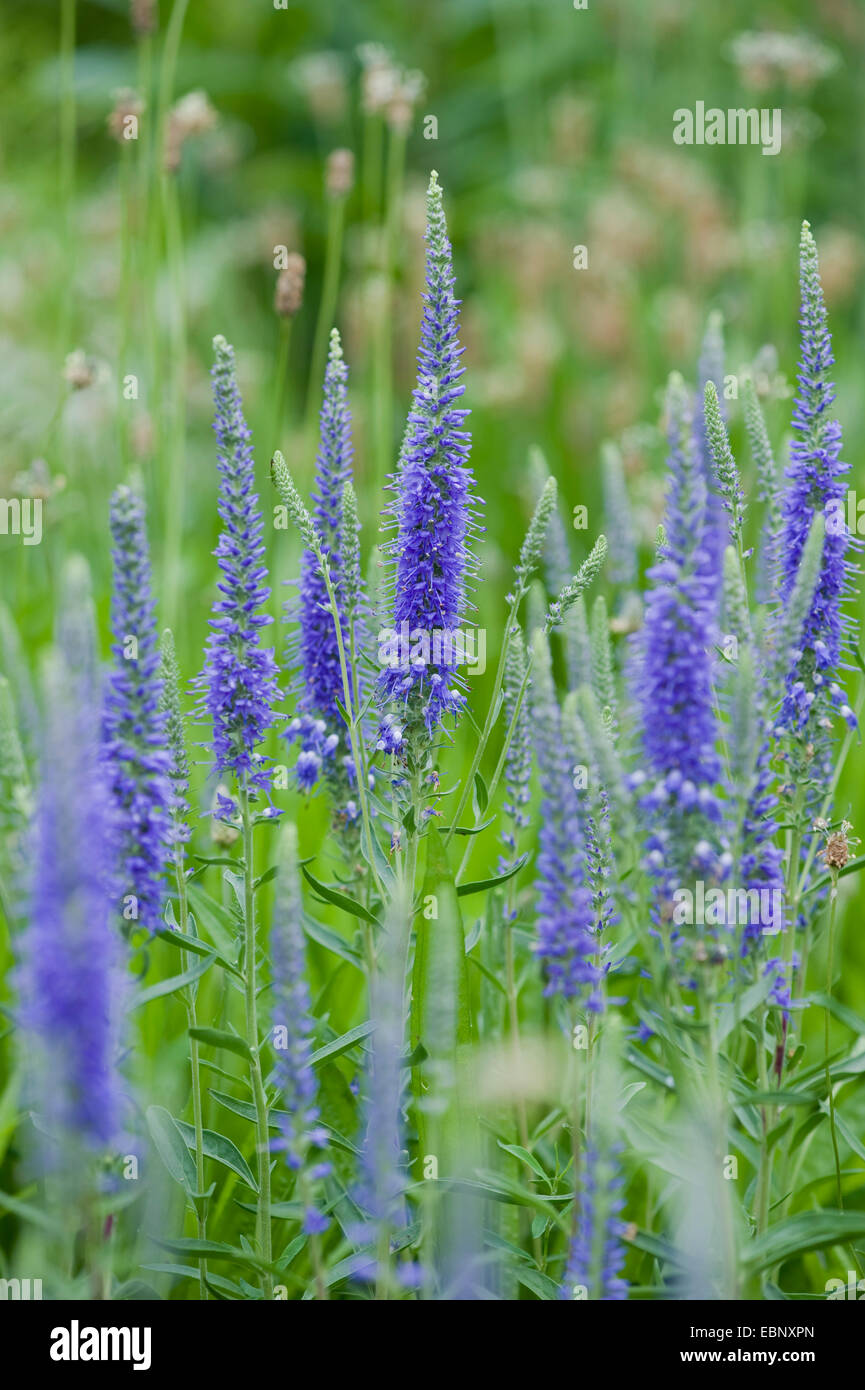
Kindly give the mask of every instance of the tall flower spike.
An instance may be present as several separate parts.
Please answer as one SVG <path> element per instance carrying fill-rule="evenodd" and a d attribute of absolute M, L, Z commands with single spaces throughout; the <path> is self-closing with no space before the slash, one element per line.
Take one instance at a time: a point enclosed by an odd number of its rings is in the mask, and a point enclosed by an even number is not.
<path fill-rule="evenodd" d="M 729 524 L 730 534 L 734 544 L 740 544 L 744 520 L 744 496 L 738 469 L 730 446 L 717 392 L 713 381 L 708 381 L 705 386 L 704 405 L 705 427 L 715 474 L 730 520 Z"/>
<path fill-rule="evenodd" d="M 388 549 L 395 562 L 394 627 L 397 632 L 454 632 L 459 626 L 467 605 L 466 587 L 477 566 L 469 546 L 477 526 L 473 476 L 468 466 L 470 436 L 462 427 L 468 411 L 455 405 L 464 393 L 458 336 L 458 303 L 453 294 L 454 275 L 440 187 L 433 171 L 427 195 L 427 271 L 417 377 L 408 424 L 402 468 L 391 484 L 395 496 L 390 508 L 397 532 Z M 466 702 L 453 654 L 442 651 L 439 660 L 413 659 L 404 651 L 399 662 L 381 671 L 379 685 L 382 703 L 398 702 L 406 729 L 433 733 L 447 714 L 458 714 Z M 379 746 L 396 752 L 402 743 L 393 720 L 384 720 Z"/>
<path fill-rule="evenodd" d="M 658 559 L 648 573 L 652 586 L 647 597 L 645 620 L 640 639 L 638 693 L 642 714 L 642 738 L 649 769 L 658 781 L 653 794 L 659 802 L 669 798 L 686 810 L 699 807 L 711 815 L 717 811 L 714 788 L 720 774 L 720 762 L 716 749 L 717 731 L 713 692 L 713 650 L 716 643 L 714 587 L 705 563 L 704 538 L 706 498 L 705 483 L 695 464 L 687 418 L 687 403 L 681 378 L 673 376 L 668 393 L 670 490 L 668 497 L 664 544 L 659 548 Z"/>
<path fill-rule="evenodd" d="M 834 360 L 819 272 L 818 253 L 808 222 L 804 222 L 800 243 L 801 353 L 792 421 L 793 437 L 782 502 L 783 530 L 780 545 L 780 600 L 783 608 L 793 591 L 799 565 L 814 513 L 825 511 L 826 531 L 820 576 L 803 634 L 799 658 L 790 672 L 780 720 L 785 726 L 799 731 L 834 705 L 851 724 L 855 721 L 837 681 L 853 620 L 842 611 L 842 602 L 849 593 L 853 567 L 847 552 L 859 543 L 850 539 L 845 518 L 848 465 L 840 460 L 841 428 L 830 412 L 836 396 L 830 373 Z"/>
<path fill-rule="evenodd" d="M 299 785 L 308 792 L 316 782 L 325 763 L 332 791 L 344 801 L 349 783 L 344 766 L 347 749 L 343 746 L 341 760 L 337 758 L 344 727 L 340 707 L 345 699 L 335 623 L 316 551 L 308 545 L 303 554 L 296 615 L 299 626 L 295 651 L 290 652 L 289 662 L 297 662 L 298 714 L 289 727 L 289 737 L 299 740 L 301 748 L 296 768 Z M 338 604 L 340 626 L 349 661 L 347 613 L 341 539 L 344 487 L 351 482 L 352 453 L 351 422 L 347 396 L 347 371 L 337 330 L 332 330 L 320 418 L 320 438 L 311 516 L 318 536 L 322 555 L 326 557 Z M 356 605 L 360 596 L 354 564 L 357 534 L 352 539 L 350 583 Z"/>
<path fill-rule="evenodd" d="M 180 692 L 180 678 L 173 633 L 170 629 L 165 629 L 160 640 L 160 675 L 162 686 L 160 700 L 160 707 L 166 720 L 166 740 L 170 758 L 170 777 L 173 791 L 171 811 L 174 842 L 181 843 L 189 838 L 188 818 L 189 810 L 187 799 L 189 780 L 189 769 Z"/>
<path fill-rule="evenodd" d="M 165 716 L 161 704 L 160 666 L 143 502 L 126 486 L 117 488 L 111 499 L 110 524 L 113 543 L 114 588 L 112 601 L 113 667 L 107 684 L 103 725 L 104 750 L 115 811 L 118 895 L 123 901 L 123 919 L 133 920 L 151 932 L 161 924 L 162 878 L 169 840 L 171 792 Z"/>
<path fill-rule="evenodd" d="M 254 485 L 254 466 L 250 432 L 245 421 L 236 378 L 234 350 L 221 335 L 214 339 L 215 364 L 212 371 L 220 487 L 218 507 L 223 527 L 215 552 L 221 574 L 219 597 L 213 605 L 204 669 L 193 683 L 198 692 L 197 716 L 212 721 L 211 747 L 217 772 L 233 771 L 239 782 L 268 789 L 271 777 L 258 748 L 275 719 L 272 705 L 277 696 L 276 667 L 273 650 L 259 645 L 260 630 L 272 620 L 262 610 L 270 594 L 264 564 L 263 522 Z"/>
<path fill-rule="evenodd" d="M 317 1084 L 311 1063 L 313 1026 L 305 974 L 305 954 L 301 924 L 303 915 L 298 876 L 297 833 L 294 825 L 286 823 L 282 829 L 279 850 L 279 870 L 270 944 L 273 968 L 273 1042 L 276 1060 L 275 1081 L 281 1095 L 285 1114 L 281 1121 L 282 1136 L 273 1147 L 283 1150 L 289 1167 L 298 1171 L 307 1163 L 311 1150 L 324 1146 L 325 1133 L 318 1124 L 319 1113 L 316 1103 Z M 323 1230 L 321 1214 L 310 1205 L 305 1214 L 305 1230 Z"/>
<path fill-rule="evenodd" d="M 28 926 L 22 934 L 16 981 L 22 1031 L 34 1087 L 34 1101 L 49 1133 L 64 1141 L 64 1169 L 70 1140 L 94 1151 L 105 1151 L 120 1129 L 122 1091 L 117 1069 L 122 1011 L 121 945 L 115 926 L 111 886 L 113 872 L 110 799 L 105 783 L 105 766 L 99 754 L 98 716 L 89 691 L 61 655 L 52 659 L 45 672 L 45 717 L 41 740 L 41 772 L 32 844 Z"/>
<path fill-rule="evenodd" d="M 749 376 L 745 381 L 743 391 L 743 414 L 751 452 L 757 475 L 757 497 L 766 507 L 766 522 L 762 530 L 759 574 L 760 590 L 757 596 L 764 600 L 771 589 L 777 571 L 779 538 L 781 530 L 779 483 L 775 458 L 753 380 Z"/>
<path fill-rule="evenodd" d="M 544 965 L 547 978 L 545 995 L 561 994 L 567 998 L 577 997 L 590 1009 L 597 1010 L 601 1004 L 594 988 L 600 974 L 592 959 L 596 948 L 592 933 L 592 895 L 585 878 L 585 845 L 567 740 L 563 737 L 561 717 L 553 683 L 548 645 L 545 636 L 539 632 L 534 636 L 534 697 L 532 701 L 532 720 L 542 796 L 540 819 L 537 890 L 538 894 L 538 941 L 535 948 Z"/>
<path fill-rule="evenodd" d="M 707 575 L 717 586 L 720 582 L 722 553 L 727 541 L 723 503 L 715 488 L 715 475 L 705 407 L 705 394 L 707 385 L 714 385 L 719 401 L 723 402 L 725 351 L 722 314 L 714 310 L 709 316 L 698 363 L 698 398 L 695 404 L 695 419 L 692 435 L 697 467 L 702 476 L 706 491 L 703 550 L 703 562 Z M 720 416 L 724 418 L 723 405 Z"/>

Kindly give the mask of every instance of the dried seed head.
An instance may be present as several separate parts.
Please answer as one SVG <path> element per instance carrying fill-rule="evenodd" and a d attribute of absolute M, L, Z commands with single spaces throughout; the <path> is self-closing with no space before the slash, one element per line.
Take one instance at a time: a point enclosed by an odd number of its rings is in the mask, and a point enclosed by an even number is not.
<path fill-rule="evenodd" d="M 183 146 L 188 138 L 207 133 L 213 129 L 217 122 L 217 114 L 206 93 L 200 89 L 187 94 L 176 102 L 169 114 L 165 138 L 163 161 L 166 172 L 174 172 L 179 168 Z"/>
<path fill-rule="evenodd" d="M 97 375 L 97 366 L 93 359 L 89 358 L 82 349 L 77 349 L 66 356 L 63 372 L 64 379 L 75 390 L 82 390 L 93 385 Z"/>
<path fill-rule="evenodd" d="M 153 33 L 157 27 L 157 8 L 155 0 L 130 0 L 130 20 L 132 28 L 136 35 L 143 36 Z"/>
<path fill-rule="evenodd" d="M 114 106 L 107 120 L 108 129 L 112 137 L 119 143 L 123 144 L 137 135 L 137 122 L 144 109 L 144 104 L 140 97 L 131 89 L 123 88 L 116 93 Z"/>
<path fill-rule="evenodd" d="M 274 298 L 274 309 L 278 316 L 285 318 L 293 316 L 301 308 L 306 272 L 306 263 L 304 257 L 297 252 L 287 254 L 285 267 L 280 271 L 277 281 Z"/>
<path fill-rule="evenodd" d="M 409 129 L 413 112 L 425 89 L 426 82 L 422 73 L 415 70 L 395 74 L 394 86 L 385 107 L 386 120 L 391 129 L 404 135 Z"/>
<path fill-rule="evenodd" d="M 386 48 L 376 43 L 367 43 L 360 46 L 357 51 L 363 67 L 361 88 L 363 109 L 368 114 L 375 114 L 383 111 L 393 96 L 399 81 L 399 74 Z"/>
<path fill-rule="evenodd" d="M 846 866 L 849 860 L 850 852 L 847 834 L 847 823 L 844 822 L 841 830 L 829 835 L 822 853 L 824 861 L 828 869 L 840 870 Z"/>
<path fill-rule="evenodd" d="M 332 151 L 327 159 L 325 179 L 325 187 L 327 195 L 332 198 L 346 197 L 352 190 L 354 182 L 354 156 L 352 150 L 341 148 Z"/>

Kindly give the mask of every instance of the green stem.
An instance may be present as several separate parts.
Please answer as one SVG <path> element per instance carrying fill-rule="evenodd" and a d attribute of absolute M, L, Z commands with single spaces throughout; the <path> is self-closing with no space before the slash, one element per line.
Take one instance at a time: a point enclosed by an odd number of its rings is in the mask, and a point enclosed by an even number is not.
<path fill-rule="evenodd" d="M 257 1011 L 257 949 L 254 892 L 254 848 L 252 820 L 248 787 L 244 781 L 239 790 L 243 835 L 244 859 L 244 972 L 246 1040 L 250 1050 L 250 1073 L 256 1116 L 258 1175 L 259 1189 L 257 1207 L 256 1236 L 261 1257 L 267 1266 L 272 1265 L 270 1169 L 268 1110 L 264 1087 L 259 1046 Z M 273 1298 L 273 1278 L 269 1268 L 261 1277 L 265 1298 Z"/>
<path fill-rule="evenodd" d="M 198 1195 L 196 1206 L 198 1237 L 202 1240 L 206 1240 L 206 1211 L 204 1193 L 205 1174 L 204 1159 L 201 1085 L 198 1040 L 190 1035 L 189 1039 L 190 1049 L 191 1083 L 195 1137 L 196 1180 Z M 179 924 L 181 933 L 187 934 L 189 929 L 188 895 L 182 843 L 175 844 L 174 858 L 179 910 Z M 193 986 L 188 986 L 184 995 L 189 1030 L 197 1027 L 197 1013 Z M 206 1260 L 202 1258 L 199 1267 L 199 1286 L 201 1301 L 208 1301 Z M 183 952 L 183 970 L 188 968 L 190 959 L 189 953 Z"/>
<path fill-rule="evenodd" d="M 74 239 L 74 218 L 76 139 L 75 56 L 76 34 L 76 0 L 61 0 L 60 25 L 60 79 L 61 87 L 59 144 L 60 160 L 59 183 L 60 220 L 64 245 L 66 250 L 65 267 L 61 283 L 60 313 L 58 317 L 59 347 L 61 356 L 68 351 L 72 316 L 72 293 L 73 281 L 70 268 L 75 262 Z"/>
<path fill-rule="evenodd" d="M 834 1092 L 832 1083 L 829 1058 L 830 1054 L 830 1014 L 827 1007 L 824 1011 L 824 1054 L 830 1125 L 835 1167 L 837 1193 L 839 1210 L 843 1210 L 843 1200 L 839 1149 L 836 1129 Z M 833 880 L 830 898 L 830 905 L 827 956 L 826 995 L 831 998 L 833 986 L 834 952 L 837 900 L 837 876 L 833 876 Z"/>

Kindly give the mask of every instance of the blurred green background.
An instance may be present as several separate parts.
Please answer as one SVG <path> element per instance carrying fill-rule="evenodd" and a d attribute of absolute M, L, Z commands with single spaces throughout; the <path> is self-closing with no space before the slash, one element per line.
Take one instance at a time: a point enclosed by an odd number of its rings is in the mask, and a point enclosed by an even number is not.
<path fill-rule="evenodd" d="M 530 445 L 540 445 L 561 486 L 562 516 L 587 505 L 589 532 L 571 532 L 577 562 L 603 524 L 598 468 L 603 440 L 620 442 L 645 560 L 650 554 L 664 499 L 661 393 L 671 368 L 692 379 L 708 312 L 723 312 L 730 374 L 756 369 L 771 434 L 781 456 L 796 369 L 798 225 L 807 216 L 817 237 L 838 365 L 838 404 L 853 487 L 862 487 L 865 244 L 861 218 L 865 165 L 865 7 L 857 0 L 704 4 L 675 0 L 591 0 L 583 12 L 567 0 L 353 0 L 349 5 L 320 0 L 208 0 L 130 7 L 139 18 L 158 8 L 155 31 L 136 35 L 126 2 L 3 4 L 0 61 L 0 495 L 44 498 L 42 545 L 0 535 L 3 665 L 16 693 L 26 736 L 33 731 L 33 682 L 53 629 L 65 556 L 80 549 L 91 564 L 105 656 L 111 575 L 106 516 L 111 488 L 131 474 L 146 491 L 162 620 L 174 623 L 184 675 L 198 671 L 215 580 L 216 482 L 208 375 L 214 334 L 235 344 L 266 511 L 273 505 L 265 462 L 278 444 L 305 488 L 311 479 L 310 371 L 333 206 L 325 191 L 326 156 L 339 147 L 355 152 L 355 185 L 346 202 L 336 315 L 351 372 L 358 489 L 368 548 L 381 506 L 375 420 L 381 411 L 389 468 L 397 452 L 413 377 L 423 271 L 424 190 L 433 167 L 442 181 L 454 250 L 478 491 L 486 501 L 478 621 L 487 628 L 488 672 L 472 702 L 481 713 L 500 642 L 504 592 L 538 482 L 527 465 Z M 679 148 L 672 143 L 673 111 L 696 104 L 782 108 L 783 151 L 772 159 L 754 147 Z M 865 1012 L 865 961 L 854 877 L 845 883 L 841 999 Z M 288 335 L 274 308 L 276 245 L 307 259 L 305 296 Z M 277 803 L 298 814 L 303 852 L 318 852 L 327 830 L 327 806 L 281 790 Z M 164 172 L 159 117 L 194 92 L 178 168 Z M 139 140 L 117 141 L 108 126 L 124 88 L 141 100 Z M 853 754 L 837 804 L 862 832 L 861 753 Z M 374 63 L 394 69 L 410 109 L 375 108 Z M 270 531 L 271 558 L 280 578 L 292 574 L 298 547 L 287 533 Z M 739 406 L 730 401 L 732 441 L 751 480 Z M 477 867 L 495 862 L 494 830 L 474 850 Z M 279 404 L 280 345 L 288 351 L 285 401 Z M 573 269 L 574 246 L 588 247 L 588 269 Z M 401 120 L 407 126 L 404 177 L 398 141 Z M 200 782 L 200 811 L 208 810 L 212 788 Z M 137 379 L 137 400 L 123 397 L 128 376 Z"/>

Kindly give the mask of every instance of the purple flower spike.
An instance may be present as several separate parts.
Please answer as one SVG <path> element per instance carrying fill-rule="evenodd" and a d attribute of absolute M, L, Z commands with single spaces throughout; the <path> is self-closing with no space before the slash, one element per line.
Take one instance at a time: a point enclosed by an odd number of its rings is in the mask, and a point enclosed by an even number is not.
<path fill-rule="evenodd" d="M 389 508 L 397 534 L 387 547 L 396 565 L 394 585 L 394 630 L 409 638 L 410 650 L 401 649 L 400 658 L 381 672 L 379 686 L 382 704 L 395 703 L 400 724 L 432 734 L 446 714 L 458 714 L 466 701 L 452 650 L 434 649 L 433 634 L 455 632 L 467 607 L 466 584 L 477 566 L 469 546 L 477 529 L 473 474 L 468 466 L 470 435 L 462 427 L 469 412 L 455 404 L 464 393 L 458 336 L 459 301 L 454 298 L 452 259 L 439 183 L 433 171 L 427 195 L 427 270 L 417 376 L 399 470 L 390 484 L 395 495 Z M 394 743 L 391 725 L 384 722 L 378 745 L 388 751 L 401 751 L 404 736 Z M 419 639 L 426 639 L 427 650 L 419 656 L 414 648 Z"/>
<path fill-rule="evenodd" d="M 782 500 L 783 531 L 778 552 L 780 556 L 779 592 L 782 607 L 790 598 L 814 513 L 825 511 L 826 532 L 821 571 L 810 612 L 806 620 L 799 658 L 788 676 L 780 723 L 796 731 L 816 721 L 829 705 L 838 708 L 849 723 L 854 721 L 836 676 L 851 635 L 851 618 L 842 611 L 842 601 L 850 592 L 850 576 L 854 569 L 847 552 L 861 544 L 849 535 L 845 517 L 848 465 L 840 460 L 842 428 L 830 413 L 836 393 L 829 375 L 834 359 L 819 271 L 817 250 L 808 222 L 803 223 L 800 248 L 801 329 L 801 358 L 792 421 L 794 439 L 785 473 L 786 485 Z"/>
<path fill-rule="evenodd" d="M 168 850 L 172 794 L 165 714 L 161 701 L 160 656 L 151 590 L 150 569 L 143 502 L 127 487 L 118 487 L 111 500 L 110 523 L 113 545 L 114 589 L 112 603 L 113 654 L 114 665 L 107 684 L 103 722 L 104 753 L 115 812 L 117 891 L 125 921 L 135 921 L 152 933 L 159 925 L 163 892 L 162 876 Z"/>
<path fill-rule="evenodd" d="M 706 563 L 706 486 L 690 445 L 686 400 L 680 378 L 672 378 L 668 398 L 671 484 L 665 521 L 666 541 L 648 575 L 652 585 L 647 597 L 645 621 L 640 640 L 638 695 L 641 707 L 643 747 L 654 786 L 650 794 L 659 804 L 669 798 L 686 810 L 699 808 L 711 815 L 716 812 L 714 790 L 722 770 L 716 748 L 717 731 L 712 682 L 713 650 L 716 642 L 714 581 Z"/>
<path fill-rule="evenodd" d="M 315 554 L 307 548 L 302 556 L 297 610 L 288 616 L 297 618 L 299 631 L 289 653 L 290 664 L 299 664 L 297 708 L 300 716 L 289 725 L 289 737 L 301 743 L 296 770 L 300 788 L 307 792 L 315 785 L 327 759 L 331 758 L 344 736 L 344 722 L 338 706 L 345 703 L 336 629 L 324 583 Z M 337 330 L 332 330 L 320 420 L 320 437 L 313 502 L 313 517 L 326 554 L 340 610 L 339 617 L 351 680 L 348 646 L 349 623 L 344 601 L 343 565 L 339 542 L 344 484 L 352 477 L 351 419 L 347 399 L 347 371 Z M 355 636 L 358 650 L 362 644 L 362 634 Z M 337 795 L 345 791 L 334 784 L 333 789 Z"/>
<path fill-rule="evenodd" d="M 220 482 L 218 508 L 224 526 L 216 550 L 221 577 L 218 587 L 221 596 L 214 602 L 203 672 L 194 682 L 199 693 L 198 716 L 212 720 L 212 748 L 217 773 L 232 771 L 239 781 L 268 790 L 271 780 L 263 756 L 256 751 L 275 720 L 273 703 L 277 697 L 276 668 L 273 650 L 259 647 L 259 631 L 272 620 L 261 611 L 270 594 L 264 564 L 263 521 L 254 487 L 254 467 L 250 432 L 243 416 L 241 399 L 236 380 L 233 348 L 220 336 L 214 339 L 215 363 L 212 373 Z"/>
<path fill-rule="evenodd" d="M 33 1079 L 36 1105 L 49 1133 L 63 1140 L 74 1139 L 88 1149 L 104 1152 L 120 1133 L 122 1093 L 117 1064 L 120 1048 L 123 976 L 120 958 L 122 947 L 114 921 L 111 804 L 99 747 L 97 710 L 66 660 L 56 659 L 47 671 L 45 724 L 42 732 L 41 785 L 32 837 L 32 874 L 29 898 L 29 922 L 20 942 L 21 959 L 16 974 L 21 1026 Z"/>
<path fill-rule="evenodd" d="M 542 795 L 538 861 L 538 940 L 536 949 L 547 974 L 546 995 L 560 994 L 567 998 L 577 997 L 592 1011 L 601 1008 L 595 990 L 601 971 L 593 959 L 598 945 L 593 933 L 594 914 L 591 888 L 587 885 L 585 844 L 570 756 L 552 681 L 548 648 L 542 633 L 535 634 L 534 692 L 532 702 L 532 718 Z"/>

